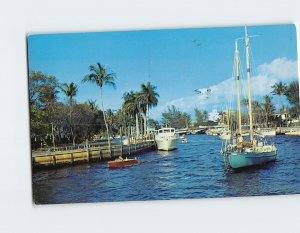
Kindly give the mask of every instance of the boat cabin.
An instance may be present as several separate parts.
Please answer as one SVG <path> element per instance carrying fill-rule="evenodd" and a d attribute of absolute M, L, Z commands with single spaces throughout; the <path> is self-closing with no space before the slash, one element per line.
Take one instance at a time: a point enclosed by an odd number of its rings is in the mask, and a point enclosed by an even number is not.
<path fill-rule="evenodd" d="M 156 132 L 160 134 L 165 133 L 175 133 L 175 129 L 173 128 L 164 128 L 160 129 Z"/>

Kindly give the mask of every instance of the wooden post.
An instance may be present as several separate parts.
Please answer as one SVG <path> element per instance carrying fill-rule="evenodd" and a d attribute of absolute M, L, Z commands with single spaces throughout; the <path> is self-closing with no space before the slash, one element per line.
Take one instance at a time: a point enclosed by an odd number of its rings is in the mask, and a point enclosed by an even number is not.
<path fill-rule="evenodd" d="M 128 141 L 128 155 L 132 154 L 131 153 L 131 134 L 132 136 L 131 131 L 131 127 L 129 128 Z"/>
<path fill-rule="evenodd" d="M 100 146 L 99 151 L 99 159 L 101 162 L 102 158 L 102 151 Z"/>
<path fill-rule="evenodd" d="M 109 150 L 110 154 L 108 155 L 110 155 L 110 159 L 113 158 L 114 154 L 113 147 L 111 146 Z"/>
<path fill-rule="evenodd" d="M 53 166 L 56 166 L 56 159 L 55 155 L 52 156 L 53 160 Z"/>
<path fill-rule="evenodd" d="M 87 158 L 88 163 L 90 159 L 89 147 L 88 144 L 88 139 L 86 139 L 86 144 Z"/>
<path fill-rule="evenodd" d="M 53 148 L 55 151 L 55 144 L 54 131 L 53 123 L 51 123 L 52 131 L 52 136 Z"/>

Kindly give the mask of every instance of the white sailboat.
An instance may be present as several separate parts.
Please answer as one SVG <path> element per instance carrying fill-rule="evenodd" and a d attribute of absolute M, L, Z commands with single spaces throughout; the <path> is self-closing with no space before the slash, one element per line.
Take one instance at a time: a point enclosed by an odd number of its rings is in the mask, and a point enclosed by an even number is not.
<path fill-rule="evenodd" d="M 249 39 L 246 27 L 245 28 L 245 44 L 246 54 L 247 76 L 248 95 L 249 123 L 249 141 L 244 141 L 242 137 L 243 134 L 242 129 L 241 111 L 240 96 L 240 78 L 239 63 L 239 59 L 238 44 L 236 39 L 235 44 L 235 57 L 236 81 L 237 93 L 238 123 L 238 138 L 235 134 L 231 143 L 227 144 L 222 151 L 228 160 L 229 164 L 232 168 L 240 168 L 255 165 L 259 165 L 267 162 L 276 160 L 277 154 L 277 148 L 273 145 L 269 145 L 259 137 L 254 136 L 252 117 L 252 104 L 251 87 L 250 72 L 249 49 Z"/>

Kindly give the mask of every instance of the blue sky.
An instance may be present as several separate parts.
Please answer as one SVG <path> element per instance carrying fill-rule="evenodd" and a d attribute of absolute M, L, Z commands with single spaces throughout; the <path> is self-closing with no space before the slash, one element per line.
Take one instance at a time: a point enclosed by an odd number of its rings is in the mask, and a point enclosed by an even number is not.
<path fill-rule="evenodd" d="M 228 101 L 223 98 L 224 91 L 231 90 L 225 81 L 231 77 L 233 65 L 234 47 L 234 39 L 244 36 L 244 27 L 229 27 L 225 28 L 213 28 L 169 30 L 135 31 L 39 35 L 29 35 L 28 40 L 28 58 L 30 71 L 40 71 L 46 74 L 53 75 L 61 82 L 76 82 L 79 86 L 79 92 L 75 99 L 79 102 L 83 102 L 89 99 L 99 99 L 99 91 L 97 87 L 90 84 L 82 84 L 81 81 L 88 72 L 89 65 L 99 62 L 111 71 L 115 72 L 117 76 L 116 83 L 118 88 L 104 87 L 104 94 L 105 108 L 118 109 L 122 102 L 123 93 L 130 90 L 140 90 L 140 84 L 149 81 L 156 86 L 160 95 L 158 108 L 151 110 L 150 117 L 159 118 L 161 112 L 169 105 L 173 103 L 183 110 L 192 113 L 194 107 L 210 110 L 215 107 L 220 108 Z M 275 26 L 254 26 L 248 27 L 248 35 L 260 35 L 251 39 L 252 67 L 254 80 L 259 80 L 256 84 L 261 90 L 253 93 L 258 97 L 271 89 L 266 86 L 278 81 L 288 82 L 297 78 L 297 64 L 296 33 L 294 25 L 279 25 Z M 213 95 L 221 97 L 208 100 L 196 95 L 193 90 L 201 88 L 211 88 L 216 91 Z M 239 41 L 241 61 L 244 62 L 244 55 L 243 42 Z M 275 70 L 279 68 L 280 76 Z"/>

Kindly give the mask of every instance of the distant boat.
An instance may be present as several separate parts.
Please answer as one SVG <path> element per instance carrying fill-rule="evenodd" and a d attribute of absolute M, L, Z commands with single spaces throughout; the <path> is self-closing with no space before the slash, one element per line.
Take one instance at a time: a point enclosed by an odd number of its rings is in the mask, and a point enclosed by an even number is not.
<path fill-rule="evenodd" d="M 226 141 L 231 139 L 231 132 L 229 131 L 225 131 L 221 133 L 219 137 L 221 140 Z"/>
<path fill-rule="evenodd" d="M 209 129 L 205 131 L 206 135 L 211 136 L 216 136 L 220 135 L 220 134 L 222 130 L 218 128 L 212 128 L 214 129 Z"/>
<path fill-rule="evenodd" d="M 300 136 L 300 129 L 293 128 L 295 129 L 292 129 L 288 132 L 285 133 L 285 135 L 292 136 Z"/>
<path fill-rule="evenodd" d="M 270 136 L 268 137 L 276 136 L 276 129 L 268 128 L 260 128 L 262 129 L 258 129 L 257 132 L 258 133 L 262 135 L 263 136 Z"/>
<path fill-rule="evenodd" d="M 122 140 L 122 144 L 125 145 L 129 145 L 130 143 L 129 144 L 130 140 L 129 137 L 123 137 Z"/>
<path fill-rule="evenodd" d="M 177 132 L 176 133 L 174 128 L 162 128 L 158 130 L 155 135 L 155 141 L 157 145 L 158 150 L 166 150 L 164 151 L 174 150 L 178 148 L 178 142 L 180 138 L 178 133 Z"/>
<path fill-rule="evenodd" d="M 186 138 L 182 138 L 182 143 L 185 143 L 183 144 L 188 143 L 188 140 Z"/>
<path fill-rule="evenodd" d="M 239 61 L 239 56 L 237 40 L 235 42 L 235 60 L 237 96 L 238 114 L 238 137 L 235 136 L 229 144 L 226 143 L 225 148 L 221 150 L 227 158 L 230 166 L 235 169 L 236 168 L 240 168 L 250 166 L 263 164 L 263 163 L 276 160 L 277 154 L 277 149 L 274 145 L 270 145 L 259 137 L 254 137 L 252 118 L 252 98 L 251 94 L 250 73 L 249 48 L 249 39 L 246 27 L 245 28 L 245 37 L 246 59 L 247 70 L 248 92 L 249 126 L 249 135 L 250 141 L 244 141 L 242 136 L 243 134 L 242 129 L 240 95 L 240 84 Z"/>
<path fill-rule="evenodd" d="M 136 159 L 137 158 L 133 159 L 127 159 L 129 158 L 123 159 L 119 158 L 113 161 L 109 161 L 108 164 L 108 168 L 118 168 L 127 167 L 140 164 L 141 163 L 140 160 Z"/>

